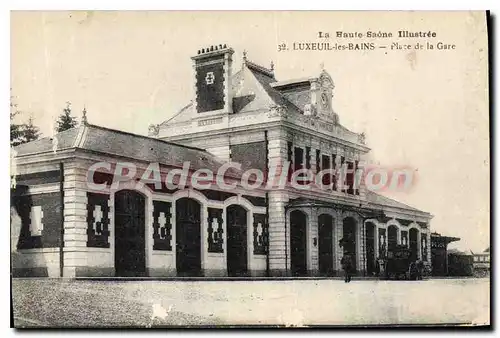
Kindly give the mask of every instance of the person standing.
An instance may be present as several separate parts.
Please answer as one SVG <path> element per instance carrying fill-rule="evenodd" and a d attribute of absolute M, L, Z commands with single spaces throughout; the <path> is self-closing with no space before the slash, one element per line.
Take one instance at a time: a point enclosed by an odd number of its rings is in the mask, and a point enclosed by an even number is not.
<path fill-rule="evenodd" d="M 351 257 L 347 254 L 344 254 L 344 255 L 341 260 L 341 264 L 344 271 L 345 279 L 345 283 L 349 283 L 351 281 L 352 265 Z"/>

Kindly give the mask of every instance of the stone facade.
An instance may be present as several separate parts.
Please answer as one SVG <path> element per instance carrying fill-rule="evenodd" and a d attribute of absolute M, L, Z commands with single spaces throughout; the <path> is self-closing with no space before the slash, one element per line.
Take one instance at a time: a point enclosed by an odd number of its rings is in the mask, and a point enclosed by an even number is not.
<path fill-rule="evenodd" d="M 280 82 L 275 79 L 272 69 L 256 65 L 244 58 L 242 68 L 234 74 L 232 101 L 242 102 L 245 93 L 253 93 L 246 106 L 238 103 L 238 110 L 213 112 L 209 119 L 204 114 L 197 114 L 195 107 L 191 107 L 159 125 L 157 137 L 182 144 L 203 147 L 225 161 L 238 161 L 244 168 L 261 166 L 260 161 L 249 151 L 247 156 L 242 155 L 241 149 L 252 149 L 252 145 L 266 142 L 268 165 L 269 170 L 288 160 L 293 166 L 299 150 L 300 166 L 311 170 L 314 174 L 326 168 L 335 168 L 345 163 L 351 169 L 364 159 L 369 149 L 364 143 L 364 135 L 351 132 L 340 124 L 338 115 L 331 109 L 331 100 L 334 84 L 327 72 L 322 70 L 318 77 Z M 373 243 L 369 244 L 370 256 L 373 260 L 387 252 L 387 244 L 384 249 L 379 234 L 380 229 L 387 231 L 389 225 L 396 226 L 396 243 L 409 245 L 409 229 L 416 229 L 417 236 L 416 256 L 430 263 L 430 247 L 420 239 L 428 239 L 430 233 L 429 222 L 431 218 L 429 214 L 385 198 L 370 198 L 374 194 L 368 191 L 362 181 L 358 189 L 343 190 L 338 179 L 331 179 L 327 191 L 316 190 L 303 192 L 286 185 L 283 189 L 270 190 L 268 194 L 269 232 L 269 275 L 290 275 L 290 211 L 299 210 L 305 214 L 307 219 L 306 254 L 308 275 L 319 275 L 318 233 L 318 217 L 322 214 L 332 215 L 334 222 L 332 233 L 332 251 L 334 275 L 340 273 L 343 250 L 339 243 L 343 236 L 343 225 L 346 218 L 355 220 L 356 268 L 359 274 L 368 275 L 367 266 L 366 223 L 371 222 Z M 302 199 L 313 201 L 306 207 L 292 208 L 293 202 Z M 197 100 L 196 91 L 193 101 Z"/>
<path fill-rule="evenodd" d="M 13 210 L 19 217 L 13 217 L 13 274 L 58 277 L 104 276 L 333 276 L 341 274 L 341 258 L 346 254 L 351 255 L 358 275 L 373 275 L 379 257 L 385 256 L 389 243 L 408 244 L 416 258 L 430 263 L 430 215 L 369 191 L 364 184 L 353 187 L 354 176 L 346 177 L 350 187 L 344 189 L 340 177 L 325 175 L 322 186 L 304 190 L 290 184 L 290 179 L 299 169 L 310 169 L 313 174 L 343 165 L 351 169 L 358 166 L 369 151 L 363 136 L 348 130 L 340 124 L 339 117 L 331 108 L 333 81 L 326 71 L 307 79 L 280 82 L 275 79 L 273 71 L 244 59 L 241 71 L 232 72 L 232 49 L 222 46 L 200 51 L 193 59 L 195 77 L 193 101 L 171 119 L 150 128 L 150 137 L 139 136 L 84 123 L 75 129 L 59 134 L 56 147 L 46 138 L 17 147 L 17 185 L 13 192 Z M 137 179 L 121 180 L 115 187 L 116 169 L 121 163 L 132 163 L 140 178 L 152 162 L 158 162 L 162 178 L 183 166 L 183 161 L 190 161 L 193 170 L 204 169 L 215 171 L 229 161 L 239 161 L 242 170 L 227 173 L 227 180 L 237 183 L 245 169 L 264 170 L 266 182 L 273 181 L 272 188 L 249 189 L 239 185 L 230 192 L 213 185 L 203 190 L 189 186 L 182 189 L 172 189 L 164 185 L 138 184 Z M 107 163 L 108 167 L 102 165 L 93 173 L 91 169 L 100 163 Z"/>

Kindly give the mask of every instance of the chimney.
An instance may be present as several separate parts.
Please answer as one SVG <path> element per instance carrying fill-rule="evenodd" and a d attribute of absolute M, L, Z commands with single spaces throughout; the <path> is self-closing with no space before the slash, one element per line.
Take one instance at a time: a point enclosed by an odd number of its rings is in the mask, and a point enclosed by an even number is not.
<path fill-rule="evenodd" d="M 232 73 L 232 55 L 235 51 L 231 48 L 228 48 L 226 44 L 214 45 L 200 49 L 192 58 L 195 71 L 195 92 L 194 103 L 197 113 L 218 112 L 232 114 L 232 94 L 230 91 L 230 80 Z"/>

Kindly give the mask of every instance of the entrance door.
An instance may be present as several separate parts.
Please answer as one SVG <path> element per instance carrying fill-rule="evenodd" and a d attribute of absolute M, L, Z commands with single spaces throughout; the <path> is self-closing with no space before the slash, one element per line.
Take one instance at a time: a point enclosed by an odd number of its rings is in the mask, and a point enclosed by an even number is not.
<path fill-rule="evenodd" d="M 319 271 L 322 276 L 329 276 L 333 275 L 333 217 L 327 214 L 323 214 L 318 217 L 319 234 L 318 235 L 319 239 L 318 243 L 319 265 Z"/>
<path fill-rule="evenodd" d="M 355 219 L 351 217 L 346 217 L 343 222 L 343 254 L 348 255 L 351 259 L 351 265 L 353 270 L 356 271 L 357 263 L 356 265 L 357 260 L 356 249 L 357 245 L 356 236 L 356 231 L 357 223 Z"/>
<path fill-rule="evenodd" d="M 366 225 L 366 232 L 365 236 L 366 240 L 366 266 L 368 275 L 372 275 L 376 272 L 375 257 L 375 226 L 372 222 L 367 222 Z"/>
<path fill-rule="evenodd" d="M 238 205 L 231 205 L 226 209 L 227 225 L 227 268 L 229 276 L 243 276 L 247 275 L 248 268 L 247 265 L 247 211 L 242 207 Z"/>
<path fill-rule="evenodd" d="M 414 228 L 413 228 L 409 230 L 409 245 L 411 254 L 410 261 L 414 261 L 418 260 L 418 230 Z"/>
<path fill-rule="evenodd" d="M 182 198 L 176 201 L 176 260 L 177 274 L 180 276 L 201 276 L 201 236 L 200 232 L 201 228 L 201 206 L 197 201 L 189 198 Z"/>
<path fill-rule="evenodd" d="M 120 190 L 115 195 L 115 272 L 116 276 L 146 276 L 145 251 L 145 198 L 139 193 L 132 190 Z"/>
<path fill-rule="evenodd" d="M 290 212 L 290 240 L 291 244 L 290 248 L 291 256 L 291 270 L 292 276 L 307 276 L 307 258 L 306 231 L 306 215 L 302 212 L 298 210 Z"/>

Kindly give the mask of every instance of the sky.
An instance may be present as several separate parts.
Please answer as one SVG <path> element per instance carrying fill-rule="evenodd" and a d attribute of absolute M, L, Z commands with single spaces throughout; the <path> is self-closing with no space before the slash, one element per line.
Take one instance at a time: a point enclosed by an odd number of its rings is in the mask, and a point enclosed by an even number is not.
<path fill-rule="evenodd" d="M 233 65 L 234 72 L 241 67 L 242 52 L 246 49 L 248 60 L 268 67 L 273 60 L 277 80 L 318 76 L 323 64 L 335 83 L 333 106 L 343 125 L 356 132 L 365 132 L 367 145 L 372 149 L 368 158 L 386 168 L 405 166 L 415 169 L 417 180 L 408 192 L 386 192 L 388 196 L 432 214 L 431 230 L 462 239 L 449 247 L 481 251 L 489 246 L 490 186 L 487 39 L 484 14 L 475 12 L 211 12 L 58 11 L 54 12 L 11 12 L 11 94 L 22 113 L 18 119 L 33 118 L 45 136 L 51 135 L 58 116 L 69 100 L 77 117 L 85 106 L 90 123 L 146 135 L 150 124 L 162 123 L 190 101 L 193 95 L 194 77 L 191 58 L 197 50 L 213 44 L 226 44 L 235 50 Z M 346 43 L 373 42 L 378 46 L 389 46 L 384 49 L 349 51 L 278 51 L 278 44 L 285 43 L 291 47 L 293 42 L 313 42 Z M 455 44 L 455 49 L 439 50 L 390 50 L 392 42 L 409 43 Z M 351 32 L 392 32 L 393 38 L 335 38 L 336 31 Z M 436 38 L 399 39 L 396 35 L 399 30 L 436 32 Z M 319 31 L 330 33 L 330 39 L 318 38 Z"/>

